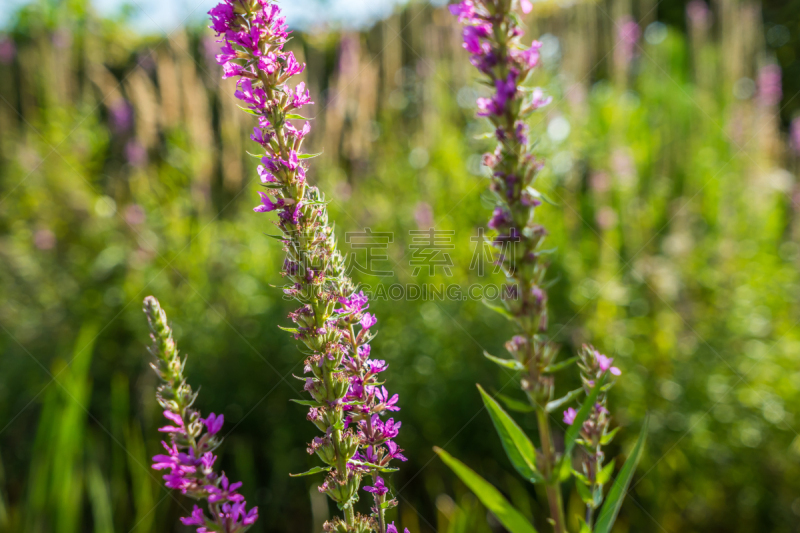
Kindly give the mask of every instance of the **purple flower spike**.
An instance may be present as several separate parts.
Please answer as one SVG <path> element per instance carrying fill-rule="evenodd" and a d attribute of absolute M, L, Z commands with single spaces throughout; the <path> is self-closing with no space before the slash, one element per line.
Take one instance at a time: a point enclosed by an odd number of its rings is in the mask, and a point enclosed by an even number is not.
<path fill-rule="evenodd" d="M 251 138 L 262 152 L 258 174 L 267 191 L 259 193 L 261 201 L 254 212 L 275 212 L 280 241 L 291 255 L 283 263 L 284 293 L 301 304 L 289 317 L 295 324 L 291 334 L 304 345 L 305 391 L 320 402 L 308 411 L 307 417 L 325 436 L 313 440 L 307 448 L 330 464 L 348 464 L 348 469 L 333 469 L 318 489 L 333 499 L 344 510 L 357 495 L 362 475 L 375 475 L 376 485 L 370 488 L 382 523 L 385 510 L 395 505 L 394 500 L 385 498 L 389 489 L 376 476 L 394 459 L 405 460 L 396 444 L 388 442 L 398 434 L 401 422 L 381 421 L 381 413 L 398 411 L 398 395 L 390 395 L 377 376 L 387 369 L 386 361 L 370 358 L 370 330 L 378 319 L 368 311 L 368 301 L 346 274 L 343 255 L 337 250 L 336 236 L 329 221 L 325 198 L 318 188 L 305 182 L 311 155 L 303 151 L 303 144 L 311 130 L 311 123 L 302 119 L 297 110 L 313 103 L 306 83 L 291 81 L 306 68 L 285 47 L 289 34 L 280 9 L 269 0 L 224 0 L 209 12 L 212 26 L 222 46 L 216 60 L 222 65 L 222 77 L 236 77 L 236 97 L 257 120 Z M 216 478 L 202 493 L 213 504 L 215 525 L 225 523 L 212 531 L 232 533 L 256 520 L 257 510 L 246 513 L 242 501 L 225 477 Z M 490 29 L 486 24 L 472 30 L 477 48 L 490 62 L 485 39 Z M 214 443 L 219 419 L 212 416 L 204 421 L 208 433 L 197 441 Z M 214 457 L 202 455 L 203 449 L 192 457 L 203 457 L 192 466 L 210 475 Z M 356 513 L 354 530 L 367 531 L 372 519 Z M 332 416 L 332 410 L 345 411 L 344 427 L 338 432 L 328 425 L 335 419 L 341 420 L 341 411 Z M 325 524 L 325 531 L 338 531 L 339 518 Z M 168 456 L 157 464 L 171 470 L 174 461 Z M 471 0 L 462 3 L 468 17 Z M 173 483 L 182 483 L 182 476 Z"/>
<path fill-rule="evenodd" d="M 207 533 L 214 531 L 237 532 L 257 518 L 257 511 L 246 512 L 243 496 L 237 493 L 241 483 L 230 484 L 224 474 L 220 475 L 212 469 L 217 458 L 212 452 L 221 441 L 217 435 L 223 426 L 225 416 L 212 413 L 205 419 L 190 406 L 196 396 L 183 375 L 184 361 L 180 358 L 165 314 L 154 297 L 146 297 L 144 307 L 150 327 L 153 344 L 149 351 L 158 358 L 153 367 L 163 382 L 158 390 L 157 399 L 165 410 L 163 415 L 175 425 L 165 426 L 160 430 L 170 434 L 171 443 L 161 442 L 167 453 L 154 456 L 152 469 L 168 471 L 163 477 L 167 488 L 178 490 L 197 500 L 207 500 L 209 504 L 208 515 L 196 504 L 190 516 L 181 518 L 182 524 L 197 526 L 197 533 Z M 191 428 L 191 439 L 187 439 L 187 427 Z M 203 425 L 197 428 L 197 421 Z"/>

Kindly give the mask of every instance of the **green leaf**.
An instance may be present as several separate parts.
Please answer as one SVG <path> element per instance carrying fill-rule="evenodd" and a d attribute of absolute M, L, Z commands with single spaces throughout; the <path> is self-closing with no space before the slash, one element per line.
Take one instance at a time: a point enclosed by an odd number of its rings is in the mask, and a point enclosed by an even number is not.
<path fill-rule="evenodd" d="M 578 396 L 583 392 L 583 388 L 579 388 L 569 392 L 564 396 L 555 400 L 548 402 L 546 406 L 546 411 L 549 413 L 554 411 L 565 404 L 570 402 Z"/>
<path fill-rule="evenodd" d="M 482 302 L 485 306 L 494 311 L 502 315 L 508 319 L 512 321 L 516 321 L 516 317 L 509 312 L 505 307 L 498 305 L 494 305 L 490 303 L 485 299 L 482 300 Z"/>
<path fill-rule="evenodd" d="M 260 116 L 260 113 L 254 110 L 241 106 L 236 106 L 240 108 L 240 109 L 249 114 L 256 116 Z"/>
<path fill-rule="evenodd" d="M 606 501 L 601 510 L 596 524 L 594 529 L 594 533 L 610 533 L 612 527 L 616 519 L 626 493 L 643 451 L 647 433 L 648 425 L 647 417 L 644 422 L 638 439 L 631 453 L 625 462 L 609 492 Z"/>
<path fill-rule="evenodd" d="M 331 467 L 326 467 L 316 466 L 311 469 L 305 472 L 297 474 L 288 474 L 292 477 L 298 477 L 316 474 L 318 473 L 330 471 Z"/>
<path fill-rule="evenodd" d="M 309 159 L 314 158 L 318 156 L 322 155 L 323 152 L 318 152 L 320 153 L 312 154 L 300 154 L 298 155 L 298 159 Z"/>
<path fill-rule="evenodd" d="M 505 404 L 508 409 L 518 412 L 523 413 L 529 413 L 534 411 L 535 407 L 523 401 L 515 399 L 500 393 L 497 393 L 496 396 L 498 398 Z"/>
<path fill-rule="evenodd" d="M 544 369 L 544 373 L 548 374 L 557 372 L 557 371 L 561 370 L 570 366 L 578 360 L 578 357 L 576 356 L 561 362 L 549 365 Z"/>
<path fill-rule="evenodd" d="M 477 497 L 481 502 L 501 523 L 510 533 L 537 533 L 536 530 L 518 510 L 514 508 L 498 490 L 467 466 L 438 447 L 433 447 L 438 456 L 443 460 Z"/>
<path fill-rule="evenodd" d="M 296 328 L 290 328 L 284 327 L 279 325 L 278 328 L 284 331 L 292 333 L 298 333 L 298 329 Z"/>
<path fill-rule="evenodd" d="M 319 407 L 323 405 L 314 400 L 306 400 L 290 399 L 289 401 L 302 405 L 306 406 L 315 407 Z"/>
<path fill-rule="evenodd" d="M 593 500 L 590 488 L 582 482 L 579 482 L 575 484 L 578 493 L 582 501 L 587 505 L 592 505 Z"/>
<path fill-rule="evenodd" d="M 601 438 L 600 444 L 604 446 L 610 443 L 613 439 L 618 431 L 619 431 L 620 427 L 619 426 L 610 431 L 607 431 Z"/>
<path fill-rule="evenodd" d="M 543 481 L 543 477 L 536 469 L 536 455 L 535 448 L 525 433 L 491 396 L 487 394 L 481 386 L 477 385 L 485 405 L 492 419 L 493 423 L 500 438 L 505 451 L 515 469 L 527 480 L 532 483 Z"/>
<path fill-rule="evenodd" d="M 510 359 L 504 359 L 496 357 L 484 351 L 484 356 L 491 361 L 498 365 L 512 370 L 519 371 L 524 370 L 524 366 L 516 360 Z"/>
<path fill-rule="evenodd" d="M 369 468 L 383 472 L 394 472 L 399 470 L 399 468 L 378 465 L 372 463 L 353 460 L 351 459 L 349 463 L 356 465 L 364 466 Z"/>
<path fill-rule="evenodd" d="M 614 469 L 615 464 L 615 460 L 612 460 L 610 463 L 603 467 L 597 476 L 597 483 L 601 485 L 608 483 L 611 479 Z"/>
<path fill-rule="evenodd" d="M 567 430 L 565 436 L 565 444 L 564 461 L 571 461 L 571 454 L 583 424 L 590 414 L 591 410 L 604 383 L 608 373 L 605 373 L 596 383 L 579 410 L 573 423 Z"/>
<path fill-rule="evenodd" d="M 310 119 L 297 114 L 286 114 L 285 118 L 287 119 L 296 120 L 312 120 Z"/>

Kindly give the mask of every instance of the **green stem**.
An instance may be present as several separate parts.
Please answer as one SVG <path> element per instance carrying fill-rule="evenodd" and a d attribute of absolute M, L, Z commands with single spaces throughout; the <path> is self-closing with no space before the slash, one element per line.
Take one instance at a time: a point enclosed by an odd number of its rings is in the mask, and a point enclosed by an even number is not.
<path fill-rule="evenodd" d="M 352 504 L 348 504 L 348 505 L 345 509 L 345 514 L 346 524 L 351 527 L 355 525 L 355 513 Z"/>
<path fill-rule="evenodd" d="M 555 533 L 566 533 L 565 521 L 561 491 L 558 475 L 558 472 L 554 472 L 555 462 L 555 455 L 550 431 L 548 413 L 542 408 L 537 406 L 537 418 L 541 440 L 541 445 L 544 458 L 543 472 L 546 482 L 546 491 Z"/>

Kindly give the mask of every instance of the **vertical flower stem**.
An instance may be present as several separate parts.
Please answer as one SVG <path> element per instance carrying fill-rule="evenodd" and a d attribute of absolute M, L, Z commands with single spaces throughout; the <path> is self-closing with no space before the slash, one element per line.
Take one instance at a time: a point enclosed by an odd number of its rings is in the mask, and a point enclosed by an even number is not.
<path fill-rule="evenodd" d="M 565 521 L 561 491 L 559 479 L 559 473 L 555 471 L 555 456 L 549 424 L 549 418 L 547 412 L 542 408 L 537 408 L 537 420 L 540 434 L 542 451 L 545 463 L 543 467 L 546 484 L 546 490 L 550 511 L 555 533 L 566 533 Z"/>

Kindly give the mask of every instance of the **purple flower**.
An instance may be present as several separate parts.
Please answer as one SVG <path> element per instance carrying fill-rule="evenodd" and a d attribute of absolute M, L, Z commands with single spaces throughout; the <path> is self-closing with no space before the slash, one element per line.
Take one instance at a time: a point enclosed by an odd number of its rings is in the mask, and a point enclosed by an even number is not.
<path fill-rule="evenodd" d="M 369 373 L 376 374 L 382 372 L 386 370 L 388 366 L 384 360 L 368 360 L 364 363 L 368 369 Z"/>
<path fill-rule="evenodd" d="M 0 64 L 4 64 L 6 65 L 11 64 L 16 56 L 17 49 L 14 41 L 9 37 L 2 37 L 0 40 Z"/>
<path fill-rule="evenodd" d="M 180 517 L 181 522 L 185 525 L 190 525 L 205 526 L 205 516 L 202 509 L 195 504 L 190 517 Z"/>
<path fill-rule="evenodd" d="M 574 422 L 577 415 L 577 411 L 573 408 L 569 408 L 563 412 L 563 422 L 568 425 L 572 425 Z"/>
<path fill-rule="evenodd" d="M 206 427 L 209 434 L 213 435 L 219 432 L 223 426 L 224 420 L 224 415 L 220 415 L 218 416 L 211 412 L 208 417 L 203 421 Z"/>
<path fill-rule="evenodd" d="M 230 29 L 230 25 L 235 16 L 234 10 L 233 6 L 227 3 L 220 3 L 208 12 L 212 20 L 212 24 L 211 28 L 218 34 L 226 33 Z"/>
<path fill-rule="evenodd" d="M 383 478 L 377 475 L 377 480 L 373 486 L 365 486 L 363 487 L 365 491 L 381 496 L 387 493 L 389 489 L 385 486 Z"/>
<path fill-rule="evenodd" d="M 463 23 L 467 22 L 472 24 L 475 13 L 474 5 L 472 0 L 464 0 L 457 4 L 450 4 L 449 9 L 453 15 L 457 15 L 459 22 Z"/>
<path fill-rule="evenodd" d="M 360 322 L 361 327 L 366 330 L 370 328 L 377 323 L 377 318 L 369 313 L 365 313 Z"/>
<path fill-rule="evenodd" d="M 178 426 L 166 426 L 162 427 L 157 430 L 161 432 L 176 433 L 185 434 L 185 429 L 183 419 L 177 414 L 167 410 L 166 409 L 163 413 L 165 417 L 174 422 Z"/>
<path fill-rule="evenodd" d="M 488 228 L 496 230 L 506 227 L 513 221 L 510 214 L 504 209 L 498 206 L 494 210 L 492 217 L 488 223 Z"/>
<path fill-rule="evenodd" d="M 792 121 L 790 127 L 791 144 L 793 148 L 796 153 L 800 153 L 800 117 L 795 117 Z"/>
<path fill-rule="evenodd" d="M 618 367 L 610 366 L 614 359 L 598 353 L 597 358 L 598 364 L 600 369 L 603 373 L 610 370 L 611 374 L 617 376 L 621 375 L 621 371 Z"/>
<path fill-rule="evenodd" d="M 398 531 L 396 527 L 393 522 L 387 526 L 387 528 L 386 533 L 398 533 Z M 404 533 L 410 533 L 409 529 L 408 528 L 404 528 Z"/>
<path fill-rule="evenodd" d="M 242 486 L 242 482 L 230 483 L 225 475 L 223 473 L 220 480 L 221 487 L 212 486 L 206 487 L 209 494 L 208 499 L 210 503 L 221 501 L 225 501 L 240 502 L 244 500 L 243 496 L 234 492 Z"/>
<path fill-rule="evenodd" d="M 343 309 L 337 309 L 336 312 L 341 313 L 345 313 L 356 314 L 360 313 L 362 309 L 368 308 L 368 299 L 364 294 L 362 290 L 358 293 L 353 293 L 349 298 L 339 298 L 339 302 L 343 305 Z M 365 345 L 366 349 L 369 350 L 369 345 Z"/>
<path fill-rule="evenodd" d="M 119 100 L 109 107 L 109 117 L 111 129 L 116 133 L 119 134 L 127 132 L 131 128 L 133 121 L 133 111 L 130 105 L 124 100 Z"/>
<path fill-rule="evenodd" d="M 300 82 L 296 87 L 294 92 L 290 94 L 291 102 L 291 106 L 296 109 L 308 104 L 312 104 L 315 103 L 310 100 L 310 96 L 308 90 L 305 89 L 305 82 Z"/>
<path fill-rule="evenodd" d="M 408 459 L 400 453 L 403 451 L 394 441 L 390 440 L 384 443 L 388 450 L 387 457 L 393 459 L 397 459 L 404 462 Z"/>
<path fill-rule="evenodd" d="M 773 106 L 778 104 L 782 97 L 782 75 L 780 66 L 776 64 L 769 64 L 760 69 L 758 75 L 758 99 L 762 106 Z"/>
<path fill-rule="evenodd" d="M 129 164 L 135 167 L 143 167 L 147 162 L 147 152 L 144 146 L 134 139 L 129 140 L 124 147 L 125 157 Z"/>
<path fill-rule="evenodd" d="M 260 194 L 262 204 L 252 209 L 256 212 L 269 212 L 281 208 L 285 206 L 287 202 L 283 199 L 278 199 L 273 202 L 269 195 L 263 192 L 258 191 L 259 196 Z"/>
<path fill-rule="evenodd" d="M 394 411 L 398 411 L 401 409 L 396 406 L 399 398 L 399 394 L 394 394 L 390 399 L 386 388 L 382 386 L 380 389 L 376 389 L 375 395 L 379 402 L 379 406 L 381 410 Z"/>
<path fill-rule="evenodd" d="M 545 106 L 549 105 L 552 101 L 552 97 L 548 96 L 546 97 L 542 89 L 537 87 L 532 91 L 531 104 L 532 109 L 538 109 Z"/>
<path fill-rule="evenodd" d="M 693 26 L 704 29 L 708 27 L 711 18 L 711 14 L 707 4 L 702 0 L 691 0 L 686 7 L 686 13 Z"/>

